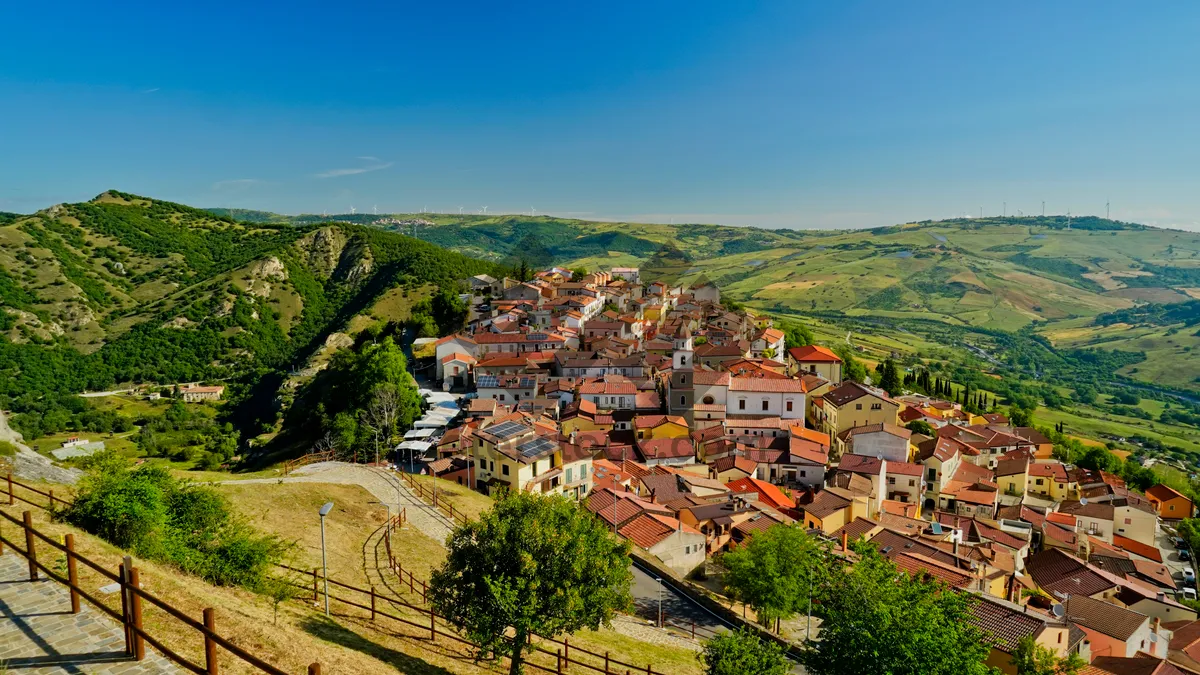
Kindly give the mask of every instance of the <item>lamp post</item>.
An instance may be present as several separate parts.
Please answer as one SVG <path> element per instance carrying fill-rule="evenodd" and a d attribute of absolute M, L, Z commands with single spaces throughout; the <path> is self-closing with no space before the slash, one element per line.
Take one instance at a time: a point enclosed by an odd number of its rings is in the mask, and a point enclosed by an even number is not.
<path fill-rule="evenodd" d="M 662 591 L 663 587 L 661 578 L 655 578 L 658 585 L 658 626 L 661 630 L 662 626 Z"/>
<path fill-rule="evenodd" d="M 320 521 L 321 540 L 323 573 L 324 583 L 324 606 L 326 618 L 330 616 L 329 607 L 328 578 L 324 522 L 325 518 L 334 506 L 333 502 L 327 502 L 319 509 Z"/>
<path fill-rule="evenodd" d="M 387 523 L 385 525 L 385 535 L 390 537 L 391 526 L 392 520 L 392 514 L 390 505 L 385 502 L 379 501 L 377 502 L 371 502 L 371 503 L 383 505 L 387 509 L 388 517 Z"/>

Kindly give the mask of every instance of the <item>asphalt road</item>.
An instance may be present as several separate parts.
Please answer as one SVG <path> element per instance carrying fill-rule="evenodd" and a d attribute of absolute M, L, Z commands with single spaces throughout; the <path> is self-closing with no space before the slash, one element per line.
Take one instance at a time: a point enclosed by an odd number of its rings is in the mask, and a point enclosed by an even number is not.
<path fill-rule="evenodd" d="M 694 621 L 697 637 L 711 637 L 714 633 L 728 631 L 730 627 L 725 622 L 681 594 L 673 590 L 667 585 L 658 583 L 652 575 L 633 565 L 631 569 L 633 573 L 633 580 L 631 590 L 636 615 L 651 622 L 655 621 L 658 615 L 660 599 L 661 607 L 665 622 L 685 631 L 689 630 Z"/>

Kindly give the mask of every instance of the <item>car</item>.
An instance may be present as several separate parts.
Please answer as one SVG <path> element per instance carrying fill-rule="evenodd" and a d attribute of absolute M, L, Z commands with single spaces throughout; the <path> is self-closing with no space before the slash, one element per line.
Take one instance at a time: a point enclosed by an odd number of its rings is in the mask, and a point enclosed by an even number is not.
<path fill-rule="evenodd" d="M 1191 561 L 1191 556 L 1189 549 L 1182 549 L 1178 551 L 1178 556 L 1181 561 Z"/>
<path fill-rule="evenodd" d="M 1195 588 L 1186 588 L 1182 589 L 1182 598 L 1193 601 L 1197 600 L 1197 594 Z"/>
<path fill-rule="evenodd" d="M 1186 540 L 1178 537 L 1174 539 L 1174 544 L 1177 550 L 1188 550 L 1189 546 Z"/>
<path fill-rule="evenodd" d="M 1184 581 L 1186 585 L 1190 586 L 1194 586 L 1196 578 L 1194 570 L 1189 566 L 1183 570 L 1182 576 Z"/>

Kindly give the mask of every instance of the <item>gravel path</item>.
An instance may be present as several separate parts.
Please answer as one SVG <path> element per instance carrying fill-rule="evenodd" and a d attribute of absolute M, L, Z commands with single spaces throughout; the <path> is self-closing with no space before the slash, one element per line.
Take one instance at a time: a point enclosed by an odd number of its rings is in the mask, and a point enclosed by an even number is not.
<path fill-rule="evenodd" d="M 17 454 L 12 458 L 13 474 L 18 478 L 62 484 L 74 484 L 83 473 L 79 470 L 59 467 L 54 465 L 51 460 L 37 453 L 24 444 L 22 435 L 9 427 L 6 415 L 0 411 L 0 441 L 6 441 L 17 447 Z"/>
<path fill-rule="evenodd" d="M 405 508 L 407 522 L 427 536 L 441 543 L 445 542 L 454 526 L 447 517 L 412 493 L 401 479 L 391 472 L 381 469 L 341 462 L 319 462 L 300 468 L 283 478 L 252 479 L 222 482 L 241 484 L 259 483 L 300 482 L 360 485 L 379 501 L 391 505 L 394 513 L 400 508 Z"/>

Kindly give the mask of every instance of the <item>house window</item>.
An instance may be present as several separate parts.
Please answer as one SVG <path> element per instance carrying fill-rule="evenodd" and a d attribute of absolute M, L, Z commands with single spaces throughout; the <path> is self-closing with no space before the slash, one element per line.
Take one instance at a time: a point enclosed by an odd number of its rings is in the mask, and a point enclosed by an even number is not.
<path fill-rule="evenodd" d="M 1131 518 L 1125 518 L 1124 520 L 1124 524 L 1126 525 L 1130 525 L 1133 523 L 1132 522 Z"/>
<path fill-rule="evenodd" d="M 873 403 L 871 406 L 871 410 L 881 410 L 882 408 L 882 404 L 880 403 Z"/>
<path fill-rule="evenodd" d="M 895 481 L 896 482 L 894 477 L 888 477 L 888 484 L 891 485 L 895 485 Z"/>
<path fill-rule="evenodd" d="M 687 364 L 687 356 L 685 355 L 681 355 L 681 366 L 686 366 Z"/>
<path fill-rule="evenodd" d="M 1039 486 L 1043 485 L 1043 479 L 1039 478 L 1037 480 L 1036 478 L 1035 484 Z"/>
<path fill-rule="evenodd" d="M 806 470 L 800 470 L 799 472 L 799 476 L 802 477 L 806 477 Z"/>
<path fill-rule="evenodd" d="M 680 406 L 685 406 L 686 404 L 686 398 L 683 394 L 680 397 Z"/>
<path fill-rule="evenodd" d="M 910 477 L 909 482 L 909 487 L 915 487 L 916 485 L 915 479 L 911 479 Z"/>
<path fill-rule="evenodd" d="M 509 466 L 506 464 L 502 464 L 502 474 L 506 476 L 510 474 Z"/>
<path fill-rule="evenodd" d="M 792 400 L 788 400 L 787 402 L 786 400 L 786 411 L 791 412 L 793 411 L 793 402 Z"/>
<path fill-rule="evenodd" d="M 929 468 L 927 471 L 928 480 L 932 482 L 936 480 L 936 470 L 933 468 Z"/>
<path fill-rule="evenodd" d="M 745 410 L 746 404 L 746 403 L 745 399 L 739 399 L 739 410 Z"/>
<path fill-rule="evenodd" d="M 484 459 L 480 458 L 481 459 L 477 459 L 477 466 L 482 469 L 482 468 L 486 468 L 486 464 Z"/>
<path fill-rule="evenodd" d="M 768 411 L 769 409 L 769 401 L 765 398 L 762 402 L 762 410 L 764 411 Z"/>
<path fill-rule="evenodd" d="M 586 480 L 588 468 L 586 464 L 585 464 L 580 466 L 580 480 Z"/>
<path fill-rule="evenodd" d="M 489 461 L 489 470 L 493 472 L 494 472 L 495 468 L 494 465 L 494 461 Z"/>
<path fill-rule="evenodd" d="M 686 384 L 687 380 L 687 378 L 686 374 L 682 374 L 681 373 L 680 378 L 681 385 Z"/>
<path fill-rule="evenodd" d="M 858 404 L 856 404 L 856 410 L 862 410 L 862 404 L 860 403 Z"/>
<path fill-rule="evenodd" d="M 567 467 L 565 473 L 565 479 L 566 483 L 571 483 L 572 481 L 573 470 L 571 467 Z"/>

